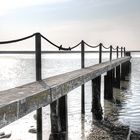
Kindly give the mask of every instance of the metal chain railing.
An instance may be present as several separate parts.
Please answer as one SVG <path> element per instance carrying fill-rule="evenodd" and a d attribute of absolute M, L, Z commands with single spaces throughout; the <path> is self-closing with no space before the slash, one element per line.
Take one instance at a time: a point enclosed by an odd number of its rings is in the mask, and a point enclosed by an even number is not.
<path fill-rule="evenodd" d="M 7 41 L 1 41 L 0 44 L 5 44 L 14 43 L 26 40 L 35 36 L 35 34 L 32 35 L 18 39 Z"/>
<path fill-rule="evenodd" d="M 42 38 L 52 45 L 60 50 L 69 51 L 70 51 L 76 48 L 82 44 L 82 41 L 80 42 L 76 45 L 72 47 L 67 47 L 69 48 L 64 47 L 61 45 L 57 45 L 55 44 L 51 41 L 41 34 L 39 32 L 40 35 Z M 33 37 L 37 34 L 39 33 L 34 33 L 35 34 L 31 34 L 33 35 L 28 36 L 18 39 L 6 41 L 0 41 L 0 44 L 5 44 L 14 43 L 26 40 Z M 94 46 L 87 43 L 83 41 L 83 43 L 87 46 L 91 48 L 96 48 L 100 47 L 100 45 L 105 49 L 110 49 L 110 47 L 111 46 L 107 47 L 100 43 L 100 44 Z M 117 47 L 116 48 L 112 47 L 112 50 L 117 50 L 117 48 L 118 47 L 118 49 L 121 49 L 120 53 L 121 51 L 121 57 L 122 55 L 122 54 L 123 49 L 125 53 L 125 49 L 121 47 L 119 47 L 117 45 Z"/>
<path fill-rule="evenodd" d="M 89 45 L 88 43 L 84 42 L 84 44 L 91 48 L 95 48 L 99 47 L 100 44 L 95 46 Z"/>
<path fill-rule="evenodd" d="M 29 39 L 37 35 L 37 34 L 46 41 L 58 49 L 64 51 L 70 51 L 82 45 L 85 47 L 85 45 L 91 48 L 98 48 L 99 46 L 99 55 L 100 59 L 99 62 L 102 62 L 102 52 L 105 52 L 101 49 L 103 48 L 106 49 L 110 49 L 111 50 L 107 50 L 111 53 L 115 51 L 117 52 L 117 59 L 119 55 L 119 52 L 121 52 L 121 57 L 125 56 L 125 48 L 117 46 L 116 48 L 110 45 L 109 47 L 104 46 L 101 42 L 100 44 L 94 46 L 87 43 L 88 42 L 83 41 L 83 40 L 76 45 L 72 47 L 67 47 L 69 48 L 64 47 L 61 45 L 57 45 L 51 41 L 41 34 L 39 33 L 35 33 L 33 34 L 29 36 L 28 36 L 18 39 L 7 41 L 1 41 L 0 44 L 5 44 L 14 43 Z M 112 57 L 112 54 L 110 54 L 110 57 Z M 123 54 L 124 52 L 124 56 Z"/>

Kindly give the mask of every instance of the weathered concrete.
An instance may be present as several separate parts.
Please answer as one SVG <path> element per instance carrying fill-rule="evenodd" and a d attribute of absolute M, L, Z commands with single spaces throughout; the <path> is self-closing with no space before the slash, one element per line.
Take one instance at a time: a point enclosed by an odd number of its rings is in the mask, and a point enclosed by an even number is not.
<path fill-rule="evenodd" d="M 67 132 L 68 128 L 67 108 L 67 95 L 63 96 L 57 100 L 50 104 L 51 120 L 51 133 L 54 134 L 62 132 Z"/>
<path fill-rule="evenodd" d="M 121 80 L 125 81 L 126 71 L 126 62 L 125 62 L 121 64 Z"/>
<path fill-rule="evenodd" d="M 113 75 L 112 77 L 113 73 L 113 70 L 110 70 L 106 73 L 108 74 L 104 76 L 104 98 L 107 99 L 112 100 L 113 98 L 113 77 L 112 79 Z"/>
<path fill-rule="evenodd" d="M 120 65 L 116 67 L 116 76 L 115 83 L 115 87 L 120 89 Z"/>
<path fill-rule="evenodd" d="M 112 80 L 113 84 L 112 82 L 114 88 L 115 85 L 115 81 L 116 75 L 116 68 L 113 68 L 112 71 Z"/>
<path fill-rule="evenodd" d="M 64 96 L 59 99 L 59 112 L 60 120 L 61 128 L 61 132 L 67 132 L 68 130 L 68 112 L 67 107 L 68 109 L 67 105 L 68 107 L 67 102 L 67 95 Z"/>
<path fill-rule="evenodd" d="M 93 114 L 93 117 L 98 120 L 102 120 L 102 116 L 103 114 L 101 105 L 100 98 L 101 84 L 101 76 L 99 76 L 95 78 L 92 80 L 92 110 L 91 110 Z"/>
<path fill-rule="evenodd" d="M 61 124 L 59 112 L 59 99 L 50 104 L 50 108 L 51 118 L 51 132 L 55 134 L 56 133 L 60 133 L 61 131 Z"/>
<path fill-rule="evenodd" d="M 55 101 L 61 97 L 67 94 L 67 93 L 88 81 L 93 79 L 99 76 L 105 72 L 110 70 L 121 64 L 130 60 L 130 57 L 123 57 L 125 58 L 120 58 L 112 61 L 110 62 L 106 62 L 92 66 L 81 69 L 63 74 L 55 76 L 39 81 L 25 85 L 15 88 L 0 92 L 1 97 L 0 100 L 0 128 L 14 121 L 39 108 L 47 105 Z"/>

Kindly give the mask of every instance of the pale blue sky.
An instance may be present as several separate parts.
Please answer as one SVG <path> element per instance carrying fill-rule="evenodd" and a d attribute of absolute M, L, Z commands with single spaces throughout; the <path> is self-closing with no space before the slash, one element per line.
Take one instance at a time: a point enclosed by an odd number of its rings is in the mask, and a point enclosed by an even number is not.
<path fill-rule="evenodd" d="M 46 36 L 55 43 L 59 44 L 63 44 L 65 46 L 73 45 L 79 42 L 83 39 L 89 43 L 95 45 L 102 42 L 106 45 L 116 45 L 125 46 L 127 50 L 132 49 L 130 50 L 140 49 L 140 38 L 139 40 L 140 32 L 140 0 L 11 0 L 1 0 L 0 9 L 1 9 L 0 18 L 0 40 L 4 40 L 13 39 L 25 36 L 31 34 L 35 32 L 41 32 L 45 36 Z"/>

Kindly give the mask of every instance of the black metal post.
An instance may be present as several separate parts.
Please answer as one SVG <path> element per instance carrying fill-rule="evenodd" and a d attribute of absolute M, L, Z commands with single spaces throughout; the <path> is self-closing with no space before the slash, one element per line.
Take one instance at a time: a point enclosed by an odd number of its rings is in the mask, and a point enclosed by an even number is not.
<path fill-rule="evenodd" d="M 84 114 L 85 114 L 85 87 L 84 83 L 81 87 L 81 113 Z M 84 42 L 82 39 L 81 44 L 81 68 L 84 68 L 85 66 L 85 53 Z"/>
<path fill-rule="evenodd" d="M 85 54 L 84 41 L 82 39 L 81 44 L 81 68 L 84 68 L 85 66 Z"/>
<path fill-rule="evenodd" d="M 113 76 L 113 70 L 111 70 L 106 73 L 108 74 L 104 76 L 104 97 L 105 99 L 109 99 L 109 100 L 113 98 L 113 81 L 114 77 L 113 79 L 114 74 Z M 112 46 L 110 46 L 110 62 L 112 59 Z"/>
<path fill-rule="evenodd" d="M 41 76 L 41 37 L 40 33 L 36 33 L 35 36 L 35 49 L 36 63 L 36 81 L 38 81 L 42 79 Z M 37 109 L 37 140 L 42 140 L 42 108 L 38 108 L 40 109 Z"/>
<path fill-rule="evenodd" d="M 100 43 L 99 46 L 99 63 L 102 63 L 102 43 Z"/>
<path fill-rule="evenodd" d="M 120 88 L 120 65 L 116 67 L 116 73 L 115 86 L 116 88 Z M 117 58 L 119 58 L 119 49 L 118 51 L 119 47 L 117 45 Z"/>
<path fill-rule="evenodd" d="M 98 78 L 98 87 L 99 99 L 100 101 L 101 88 L 101 75 L 96 78 L 97 80 Z M 103 44 L 101 42 L 99 45 L 99 63 L 102 63 L 102 48 Z M 92 83 L 92 87 L 93 89 L 93 85 Z M 94 81 L 93 79 L 92 81 Z M 96 79 L 95 81 L 97 81 Z"/>
<path fill-rule="evenodd" d="M 36 43 L 35 41 L 36 48 L 36 52 L 35 50 L 36 56 L 36 81 L 38 81 L 42 79 L 41 74 L 41 37 L 40 33 L 36 33 L 35 37 Z"/>
<path fill-rule="evenodd" d="M 119 49 L 118 51 L 119 47 L 117 45 L 117 52 L 116 50 L 117 54 L 117 58 L 119 58 Z"/>
<path fill-rule="evenodd" d="M 124 46 L 124 56 L 126 56 L 126 51 Z"/>
<path fill-rule="evenodd" d="M 112 59 L 112 44 L 110 47 L 110 62 Z"/>
<path fill-rule="evenodd" d="M 123 48 L 121 46 L 121 57 L 123 57 Z"/>

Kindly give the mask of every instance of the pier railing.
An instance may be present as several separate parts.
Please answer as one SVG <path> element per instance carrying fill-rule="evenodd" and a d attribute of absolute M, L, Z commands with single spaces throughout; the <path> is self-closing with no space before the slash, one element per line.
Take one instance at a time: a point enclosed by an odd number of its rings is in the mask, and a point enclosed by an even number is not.
<path fill-rule="evenodd" d="M 36 76 L 36 81 L 38 82 L 33 83 L 9 90 L 0 93 L 2 97 L 0 105 L 0 116 L 1 118 L 0 123 L 0 127 L 4 126 L 36 109 L 37 109 L 37 140 L 42 140 L 42 106 L 50 104 L 51 108 L 51 113 L 52 133 L 56 133 L 64 131 L 67 131 L 67 93 L 76 87 L 81 86 L 81 113 L 84 114 L 85 112 L 85 88 L 84 83 L 92 79 L 92 89 L 93 93 L 92 102 L 92 110 L 95 114 L 96 119 L 102 119 L 102 110 L 100 104 L 100 96 L 101 78 L 101 74 L 107 72 L 107 75 L 105 77 L 105 99 L 112 99 L 113 93 L 112 89 L 113 85 L 119 88 L 120 86 L 120 78 L 124 79 L 127 71 L 128 74 L 130 57 L 126 56 L 125 47 L 118 47 L 120 46 L 113 47 L 111 44 L 108 48 L 101 43 L 95 46 L 91 45 L 87 43 L 83 40 L 81 42 L 74 46 L 66 48 L 61 45 L 56 45 L 41 34 L 36 32 L 35 34 L 22 38 L 14 40 L 0 42 L 0 44 L 5 44 L 14 43 L 25 40 L 30 38 L 35 37 L 35 42 Z M 44 80 L 42 80 L 41 55 L 42 53 L 41 48 L 41 39 L 43 39 L 58 49 L 64 51 L 71 51 L 80 46 L 81 50 L 80 49 L 81 55 L 81 69 L 79 70 L 64 74 Z M 98 48 L 99 56 L 99 64 L 89 67 L 85 67 L 85 47 L 89 47 L 92 49 L 96 48 L 96 52 Z M 109 62 L 103 62 L 102 54 L 104 49 L 109 51 Z M 10 103 L 8 102 L 13 98 L 3 101 L 5 96 L 9 96 L 8 94 L 16 100 L 16 102 Z M 116 59 L 112 61 L 112 53 L 116 53 Z M 7 110 L 13 113 L 8 114 Z M 19 93 L 23 92 L 23 95 L 19 95 Z M 16 94 L 18 98 L 14 98 Z M 66 77 L 69 73 L 69 78 Z M 9 108 L 5 111 L 3 110 Z"/>

